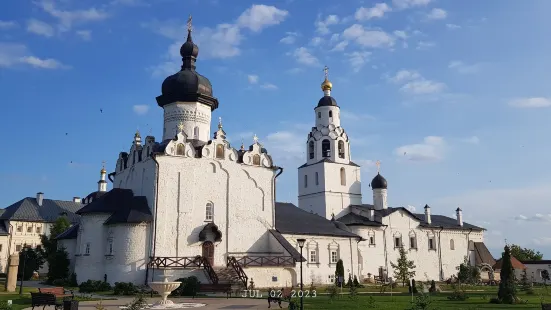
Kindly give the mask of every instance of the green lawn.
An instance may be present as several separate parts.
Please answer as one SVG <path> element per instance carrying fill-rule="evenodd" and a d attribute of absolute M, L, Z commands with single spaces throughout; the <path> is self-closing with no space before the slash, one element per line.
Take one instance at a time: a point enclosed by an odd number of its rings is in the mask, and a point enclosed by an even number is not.
<path fill-rule="evenodd" d="M 12 310 L 20 310 L 26 308 L 31 307 L 31 299 L 30 292 L 36 292 L 39 290 L 36 288 L 29 288 L 23 287 L 23 294 L 19 296 L 19 287 L 17 287 L 15 293 L 9 292 L 5 292 L 4 287 L 0 288 L 0 301 L 5 301 L 12 300 Z M 75 297 L 75 300 L 88 301 L 98 300 L 96 299 Z"/>

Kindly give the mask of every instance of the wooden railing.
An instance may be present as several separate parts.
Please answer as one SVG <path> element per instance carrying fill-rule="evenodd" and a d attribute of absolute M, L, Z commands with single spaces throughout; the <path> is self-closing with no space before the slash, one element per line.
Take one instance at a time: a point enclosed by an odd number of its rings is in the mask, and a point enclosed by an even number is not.
<path fill-rule="evenodd" d="M 233 268 L 239 278 L 243 283 L 246 290 L 248 287 L 248 278 L 243 269 L 235 257 L 232 256 L 227 258 L 227 266 Z"/>
<path fill-rule="evenodd" d="M 206 271 L 207 275 L 213 284 L 218 284 L 218 277 L 212 266 L 209 261 L 206 257 L 198 256 L 193 257 L 150 257 L 149 267 L 160 268 L 182 269 L 191 268 L 202 268 Z"/>
<path fill-rule="evenodd" d="M 269 266 L 290 267 L 295 267 L 295 259 L 291 256 L 245 256 L 236 259 L 239 264 L 244 267 L 258 267 Z"/>

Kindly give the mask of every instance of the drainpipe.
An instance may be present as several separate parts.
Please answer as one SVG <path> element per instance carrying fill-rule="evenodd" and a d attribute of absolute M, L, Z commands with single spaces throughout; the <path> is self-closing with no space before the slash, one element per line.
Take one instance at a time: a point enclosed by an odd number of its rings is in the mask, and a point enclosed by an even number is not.
<path fill-rule="evenodd" d="M 157 211 L 159 192 L 159 164 L 156 158 L 156 153 L 151 153 L 151 157 L 155 163 L 156 167 L 156 174 L 155 193 L 155 197 L 154 210 L 153 214 L 154 218 L 152 230 L 152 236 L 150 254 L 152 249 L 152 254 L 150 257 L 156 257 L 156 244 L 157 222 Z M 146 276 L 145 283 L 147 286 L 148 280 L 149 262 L 148 261 L 146 272 Z M 151 280 L 154 281 L 154 264 L 151 269 L 152 270 L 151 275 Z"/>
<path fill-rule="evenodd" d="M 276 194 L 276 179 L 283 173 L 283 169 L 284 168 L 275 166 L 275 170 L 279 170 L 279 172 L 275 175 L 273 183 L 274 192 L 273 193 L 273 210 L 272 215 L 273 227 L 271 228 L 275 227 L 275 212 Z"/>
<path fill-rule="evenodd" d="M 360 270 L 360 264 L 358 252 L 359 252 L 359 242 L 361 242 L 363 238 L 358 238 L 357 241 L 356 251 L 356 255 L 358 259 L 357 263 L 357 267 L 358 271 L 357 272 L 358 278 L 360 278 L 361 275 Z M 361 281 L 361 279 L 358 279 L 359 280 Z"/>
<path fill-rule="evenodd" d="M 471 234 L 473 229 L 471 227 L 470 229 L 466 236 L 467 240 L 467 256 L 469 264 L 470 265 L 471 263 L 469 253 L 470 255 L 469 251 L 470 235 Z"/>
<path fill-rule="evenodd" d="M 442 282 L 443 278 L 443 274 L 442 259 L 441 241 L 441 232 L 443 231 L 444 227 L 442 226 L 441 225 L 440 230 L 438 233 L 439 239 L 438 251 L 439 249 L 439 265 L 440 273 L 439 277 Z"/>
<path fill-rule="evenodd" d="M 351 254 L 350 259 L 351 257 L 351 266 L 350 270 L 352 271 L 352 277 L 354 276 L 353 259 L 353 253 L 352 242 L 352 238 L 349 238 L 350 250 Z"/>
<path fill-rule="evenodd" d="M 386 230 L 388 227 L 389 226 L 385 226 L 385 227 L 383 230 L 383 235 L 384 249 L 385 265 L 385 269 L 388 276 L 388 262 L 387 245 L 386 234 Z M 386 277 L 384 273 L 383 272 L 383 277 L 384 275 L 386 279 Z"/>

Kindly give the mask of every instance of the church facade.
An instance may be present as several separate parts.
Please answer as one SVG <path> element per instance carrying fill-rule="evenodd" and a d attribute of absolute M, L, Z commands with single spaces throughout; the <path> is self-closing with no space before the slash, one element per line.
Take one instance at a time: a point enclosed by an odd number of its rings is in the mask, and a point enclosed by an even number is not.
<path fill-rule="evenodd" d="M 414 214 L 403 208 L 390 208 L 387 201 L 387 181 L 379 174 L 371 181 L 373 204 L 362 204 L 360 168 L 350 157 L 350 141 L 340 122 L 340 109 L 331 93 L 332 85 L 327 76 L 322 84 L 323 96 L 314 110 L 315 123 L 305 142 L 307 153 L 306 163 L 298 169 L 298 208 L 292 204 L 276 202 L 276 179 L 283 171 L 255 136 L 251 145 L 233 148 L 227 140 L 222 121 L 218 122 L 217 131 L 211 136 L 211 114 L 219 105 L 209 80 L 195 71 L 198 51 L 188 28 L 188 38 L 180 50 L 183 62 L 181 70 L 165 79 L 157 103 L 164 111 L 163 139 L 159 141 L 150 135 L 144 139 L 136 132 L 129 152 L 120 153 L 114 172 L 101 169 L 98 190 L 85 197 L 78 212 L 79 222 L 58 237 L 59 243 L 69 254 L 72 269 L 80 283 L 89 279 L 142 284 L 155 279 L 160 270 L 169 270 L 174 278 L 196 275 L 204 284 L 235 281 L 244 285 L 254 281 L 256 287 L 290 286 L 299 284 L 301 261 L 305 283 L 329 284 L 335 281 L 334 272 L 337 262 L 342 259 L 347 273 L 360 279 L 381 277 L 382 281 L 393 276 L 391 262 L 396 262 L 400 248 L 404 247 L 416 265 L 417 277 L 439 280 L 449 278 L 467 255 L 474 264 L 484 264 L 475 260 L 478 249 L 487 250 L 483 243 L 484 229 L 462 222 L 462 212 L 458 207 L 456 219 L 432 214 L 428 205 L 424 214 Z M 305 239 L 301 254 L 298 239 Z M 107 191 L 107 179 L 112 182 L 113 188 Z"/>

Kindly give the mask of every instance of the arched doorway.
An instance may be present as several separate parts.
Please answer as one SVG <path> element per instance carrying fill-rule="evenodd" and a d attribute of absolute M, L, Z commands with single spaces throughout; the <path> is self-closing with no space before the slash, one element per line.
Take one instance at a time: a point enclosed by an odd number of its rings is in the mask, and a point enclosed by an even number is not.
<path fill-rule="evenodd" d="M 213 266 L 214 258 L 214 245 L 212 242 L 208 241 L 207 241 L 202 244 L 202 256 L 208 259 L 208 260 L 212 267 Z"/>

